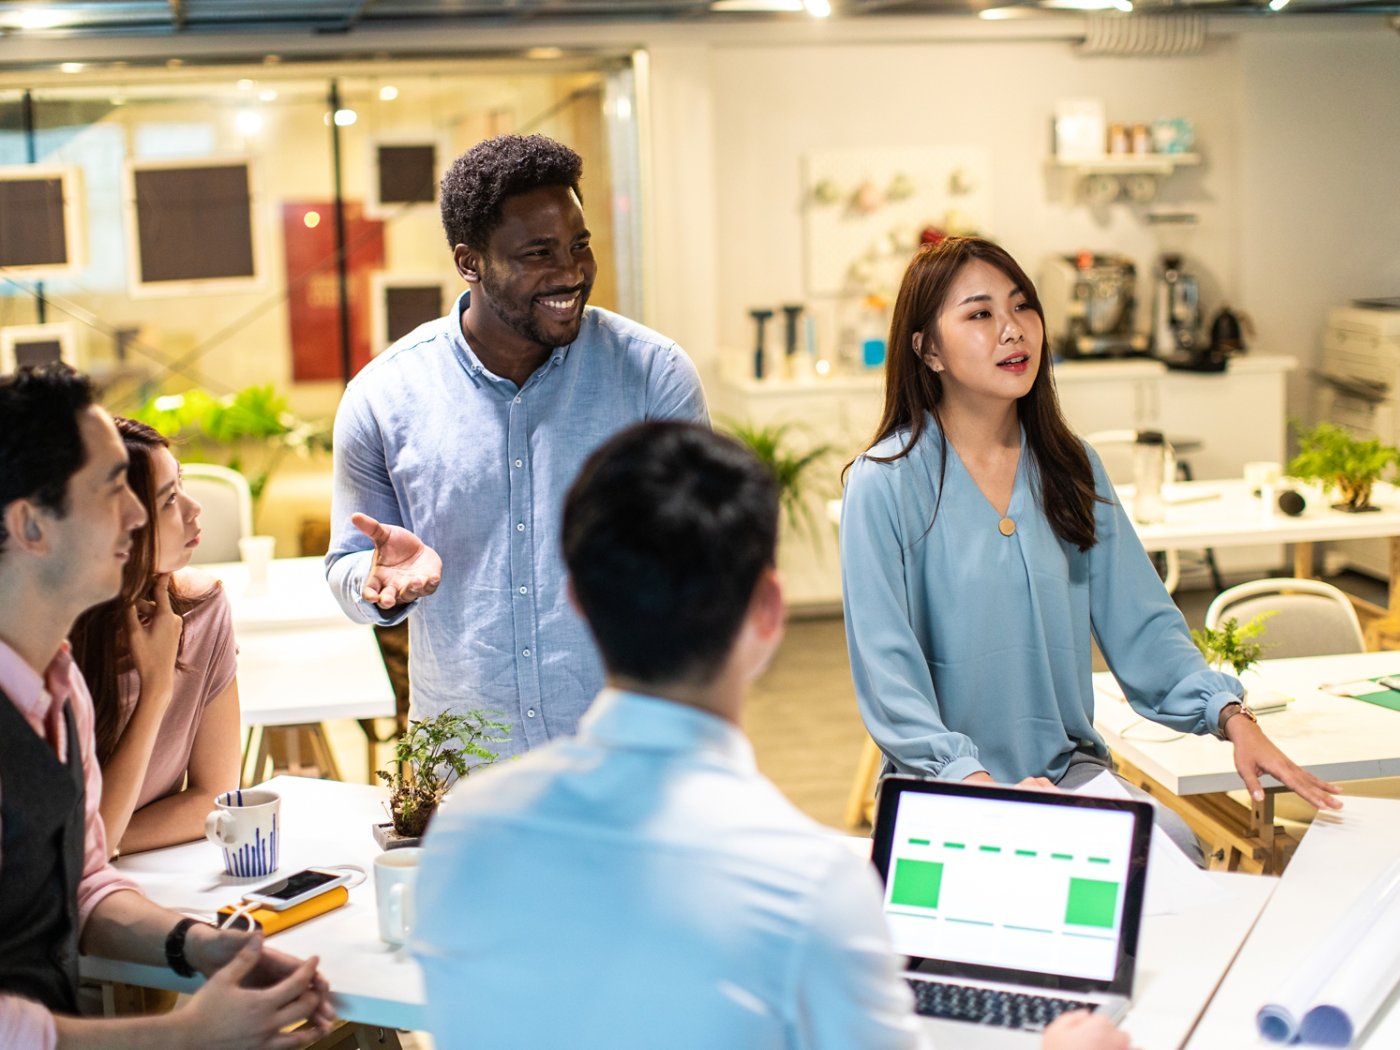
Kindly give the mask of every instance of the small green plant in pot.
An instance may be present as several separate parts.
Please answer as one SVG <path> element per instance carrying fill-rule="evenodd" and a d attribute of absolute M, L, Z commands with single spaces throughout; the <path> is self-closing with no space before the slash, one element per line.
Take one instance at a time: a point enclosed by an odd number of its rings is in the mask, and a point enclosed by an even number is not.
<path fill-rule="evenodd" d="M 727 421 L 722 424 L 725 431 L 752 451 L 773 473 L 778 485 L 780 505 L 788 524 L 796 531 L 818 541 L 821 536 L 818 521 L 806 499 L 814 484 L 812 474 L 833 452 L 833 446 L 823 443 L 795 447 L 790 435 L 797 428 L 796 424 L 786 423 L 767 425 Z"/>
<path fill-rule="evenodd" d="M 1276 613 L 1271 611 L 1258 614 L 1242 626 L 1235 618 L 1225 618 L 1217 628 L 1204 627 L 1191 632 L 1192 639 L 1210 666 L 1222 671 L 1228 664 L 1240 676 L 1261 658 L 1266 647 L 1258 638 L 1264 628 L 1266 621 Z"/>
<path fill-rule="evenodd" d="M 1289 463 L 1288 474 L 1301 480 L 1319 482 L 1326 490 L 1335 490 L 1343 500 L 1336 508 L 1353 512 L 1372 509 L 1370 499 L 1373 484 L 1400 460 L 1400 450 L 1377 439 L 1360 440 L 1341 427 L 1327 423 L 1320 423 L 1308 430 L 1294 423 L 1301 452 Z"/>
<path fill-rule="evenodd" d="M 395 742 L 393 771 L 379 770 L 376 775 L 390 787 L 389 807 L 394 835 L 403 840 L 416 840 L 422 836 L 448 789 L 456 780 L 495 762 L 500 755 L 489 746 L 508 740 L 508 726 L 489 717 L 493 712 L 474 709 L 461 713 L 445 711 L 425 720 L 410 721 L 408 731 Z M 376 837 L 385 845 L 383 828 L 388 825 L 376 825 Z"/>

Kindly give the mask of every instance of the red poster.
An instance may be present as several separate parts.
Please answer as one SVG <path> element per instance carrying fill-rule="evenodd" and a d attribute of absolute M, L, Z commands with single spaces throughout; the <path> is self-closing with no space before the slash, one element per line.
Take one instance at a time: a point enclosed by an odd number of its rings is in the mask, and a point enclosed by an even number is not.
<path fill-rule="evenodd" d="M 330 202 L 290 203 L 283 203 L 283 236 L 294 381 L 342 379 L 338 268 L 336 258 L 334 205 Z M 347 246 L 349 310 L 352 375 L 369 361 L 372 349 L 370 345 L 370 274 L 383 268 L 385 258 L 382 221 L 364 219 L 360 202 L 344 203 Z"/>

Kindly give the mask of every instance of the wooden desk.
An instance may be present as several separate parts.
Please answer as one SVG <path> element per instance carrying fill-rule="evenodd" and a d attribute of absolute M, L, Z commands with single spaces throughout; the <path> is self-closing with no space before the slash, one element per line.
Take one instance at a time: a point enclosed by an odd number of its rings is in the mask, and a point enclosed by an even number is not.
<path fill-rule="evenodd" d="M 1280 870 L 1296 843 L 1275 826 L 1273 793 L 1247 811 L 1224 794 L 1244 787 L 1233 766 L 1232 747 L 1214 737 L 1178 736 L 1156 723 L 1144 720 L 1125 702 L 1116 698 L 1117 686 L 1107 671 L 1095 675 L 1096 727 L 1121 763 L 1120 771 L 1181 814 L 1220 854 L 1211 865 L 1268 872 Z M 1259 669 L 1271 686 L 1296 698 L 1285 710 L 1261 716 L 1261 727 L 1294 761 L 1326 780 L 1341 781 L 1400 775 L 1400 712 L 1318 691 L 1318 685 L 1400 672 L 1400 652 L 1374 652 L 1348 655 L 1261 661 Z M 1281 789 L 1276 780 L 1266 777 L 1262 783 L 1274 790 Z"/>
<path fill-rule="evenodd" d="M 1400 854 L 1400 800 L 1352 798 L 1339 817 L 1322 817 L 1313 825 L 1187 1044 L 1193 1050 L 1277 1046 L 1259 1039 L 1255 1023 L 1256 1011 L 1321 944 L 1358 897 Z M 1392 994 L 1390 1004 L 1353 1046 L 1362 1050 L 1388 1050 L 1400 1045 L 1400 1010 L 1395 1009 L 1396 996 Z"/>
<path fill-rule="evenodd" d="M 1277 884 L 1275 880 L 1238 875 L 1211 874 L 1218 898 L 1185 914 L 1150 916 L 1143 921 L 1135 1002 L 1124 1023 L 1140 1050 L 1173 1050 L 1179 1048 Z M 404 951 L 391 949 L 378 940 L 373 878 L 351 889 L 348 905 L 274 936 L 272 945 L 297 956 L 319 955 L 339 1017 L 366 1025 L 420 1030 L 425 1026 L 423 982 L 416 962 Z M 378 851 L 371 838 L 370 823 L 383 818 L 384 788 L 278 776 L 265 785 L 281 794 L 284 835 L 282 872 L 310 865 L 355 864 L 369 870 Z M 120 858 L 115 866 L 161 905 L 205 915 L 238 898 L 251 881 L 225 877 L 217 849 L 199 842 Z M 80 969 L 86 978 L 189 992 L 199 984 L 198 979 L 181 979 L 165 968 L 83 956 Z M 851 846 L 869 852 L 868 840 Z"/>

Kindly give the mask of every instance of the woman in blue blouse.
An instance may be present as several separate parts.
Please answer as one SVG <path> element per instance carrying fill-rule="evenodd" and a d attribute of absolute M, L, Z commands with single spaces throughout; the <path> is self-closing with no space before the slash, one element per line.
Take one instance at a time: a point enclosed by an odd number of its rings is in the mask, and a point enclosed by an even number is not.
<path fill-rule="evenodd" d="M 884 410 L 873 447 L 851 465 L 846 485 L 841 531 L 844 602 L 852 672 L 865 724 L 896 771 L 945 778 L 1076 787 L 1107 767 L 1107 749 L 1092 725 L 1091 636 L 1095 640 L 1136 711 L 1184 733 L 1215 734 L 1234 743 L 1236 767 L 1253 797 L 1262 798 L 1259 775 L 1270 773 L 1316 807 L 1339 808 L 1334 786 L 1299 768 L 1269 741 L 1242 706 L 1238 679 L 1207 669 L 1094 455 L 1069 429 L 1060 411 L 1049 364 L 1042 308 L 1030 279 L 1005 250 L 983 239 L 955 238 L 922 248 L 908 267 L 893 312 Z"/>

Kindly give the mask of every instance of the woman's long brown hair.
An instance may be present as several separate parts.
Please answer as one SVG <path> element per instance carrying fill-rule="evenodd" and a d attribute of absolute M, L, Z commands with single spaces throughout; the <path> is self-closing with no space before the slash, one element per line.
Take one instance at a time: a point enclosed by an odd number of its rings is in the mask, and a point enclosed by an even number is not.
<path fill-rule="evenodd" d="M 924 346 L 937 344 L 938 319 L 953 282 L 966 264 L 978 259 L 1002 271 L 1025 296 L 1045 327 L 1043 310 L 1033 283 L 1012 257 L 998 245 L 980 238 L 957 237 L 920 248 L 908 266 L 893 311 L 887 354 L 885 403 L 871 446 L 906 428 L 909 439 L 899 451 L 888 457 L 868 457 L 878 462 L 892 462 L 908 455 L 926 429 L 926 416 L 931 416 L 942 438 L 936 517 L 946 471 L 947 443 L 939 408 L 944 394 L 942 380 L 913 348 L 915 333 L 921 333 Z M 1039 364 L 1031 389 L 1016 404 L 1039 482 L 1037 497 L 1056 535 L 1086 552 L 1096 541 L 1094 511 L 1096 496 L 1091 465 L 1081 442 L 1070 429 L 1060 410 L 1051 367 L 1048 341 L 1043 334 Z"/>
<path fill-rule="evenodd" d="M 152 428 L 135 420 L 118 417 L 114 419 L 129 454 L 128 483 L 147 511 L 147 523 L 134 533 L 130 556 L 124 568 L 121 589 L 117 597 L 80 615 L 70 635 L 73 654 L 90 690 L 94 705 L 97 758 L 105 766 L 120 739 L 122 726 L 119 681 L 122 671 L 128 666 L 130 647 L 126 613 L 140 600 L 154 600 L 156 547 L 156 489 L 151 460 L 160 449 L 169 448 L 169 441 Z M 183 617 L 201 601 L 181 595 L 172 576 L 169 585 L 172 610 Z"/>

